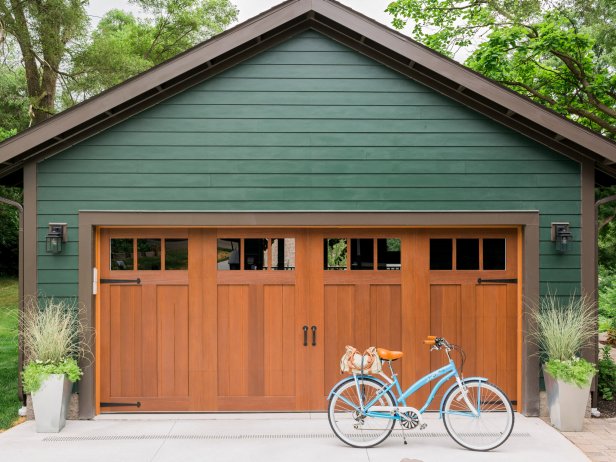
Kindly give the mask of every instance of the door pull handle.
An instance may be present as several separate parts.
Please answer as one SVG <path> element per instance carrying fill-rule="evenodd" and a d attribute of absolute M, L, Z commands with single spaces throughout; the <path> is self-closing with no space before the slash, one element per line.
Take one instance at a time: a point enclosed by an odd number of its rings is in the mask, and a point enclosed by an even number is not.
<path fill-rule="evenodd" d="M 308 327 L 309 326 L 305 325 L 303 327 L 303 346 L 308 346 Z"/>
<path fill-rule="evenodd" d="M 317 327 L 318 326 L 314 325 L 311 327 L 312 333 L 312 346 L 316 346 L 316 335 Z"/>

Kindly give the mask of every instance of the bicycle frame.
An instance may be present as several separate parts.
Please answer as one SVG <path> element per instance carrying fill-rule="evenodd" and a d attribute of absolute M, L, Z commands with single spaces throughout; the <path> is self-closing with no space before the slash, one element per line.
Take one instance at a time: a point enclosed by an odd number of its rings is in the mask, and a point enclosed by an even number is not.
<path fill-rule="evenodd" d="M 440 378 L 431 392 L 423 406 L 418 410 L 419 414 L 423 414 L 432 402 L 436 394 L 442 386 L 444 384 L 454 377 L 459 387 L 462 383 L 454 361 L 448 355 L 449 363 L 442 367 L 425 375 L 410 386 L 407 390 L 403 392 L 396 374 L 389 363 L 392 379 L 381 372 L 381 376 L 388 382 L 377 394 L 371 401 L 364 405 L 361 399 L 359 408 L 342 396 L 339 397 L 347 404 L 358 411 L 370 417 L 383 418 L 394 420 L 401 420 L 402 418 L 399 414 L 389 409 L 387 411 L 379 410 L 370 410 L 380 399 L 384 394 L 391 391 L 396 398 L 396 408 L 400 407 L 407 408 L 406 399 L 427 384 L 435 380 Z M 480 413 L 465 396 L 465 400 L 472 414 L 476 416 Z M 353 374 L 358 395 L 362 395 L 357 374 Z M 374 406 L 378 408 L 382 406 Z"/>

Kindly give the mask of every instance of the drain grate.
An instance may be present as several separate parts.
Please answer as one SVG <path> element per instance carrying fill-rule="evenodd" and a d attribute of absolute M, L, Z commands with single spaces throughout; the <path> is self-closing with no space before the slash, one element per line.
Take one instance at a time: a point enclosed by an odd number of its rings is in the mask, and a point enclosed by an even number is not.
<path fill-rule="evenodd" d="M 336 437 L 333 433 L 302 433 L 300 434 L 169 434 L 116 435 L 92 435 L 74 436 L 70 435 L 62 436 L 49 436 L 43 439 L 44 442 L 70 442 L 93 441 L 124 441 L 147 440 L 255 440 L 300 439 L 331 439 Z M 409 438 L 447 438 L 450 436 L 445 432 L 411 432 L 406 435 Z M 510 437 L 527 438 L 531 437 L 530 433 L 518 432 L 513 432 Z M 391 433 L 390 437 L 399 438 L 403 437 L 400 431 Z M 471 436 L 481 436 L 478 433 Z"/>

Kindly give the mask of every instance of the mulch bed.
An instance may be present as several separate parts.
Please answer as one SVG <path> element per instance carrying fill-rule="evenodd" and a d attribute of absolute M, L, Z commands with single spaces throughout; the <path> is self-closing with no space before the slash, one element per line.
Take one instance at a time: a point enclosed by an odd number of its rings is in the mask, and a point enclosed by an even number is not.
<path fill-rule="evenodd" d="M 616 398 L 610 401 L 599 399 L 598 402 L 598 409 L 601 414 L 600 418 L 611 418 L 616 417 Z"/>

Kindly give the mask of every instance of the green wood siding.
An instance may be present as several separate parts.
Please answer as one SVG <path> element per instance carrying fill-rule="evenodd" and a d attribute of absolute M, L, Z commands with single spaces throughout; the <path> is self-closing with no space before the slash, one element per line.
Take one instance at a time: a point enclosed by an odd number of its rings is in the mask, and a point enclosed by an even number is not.
<path fill-rule="evenodd" d="M 575 239 L 580 238 L 580 165 L 317 33 L 308 31 L 39 164 L 38 169 L 38 290 L 49 296 L 77 296 L 77 210 L 522 210 L 541 210 L 541 290 L 566 294 L 580 287 L 580 242 L 573 242 L 569 254 L 556 256 L 549 229 L 551 221 L 570 221 Z M 70 240 L 61 256 L 45 255 L 44 242 L 48 222 L 68 222 Z"/>

